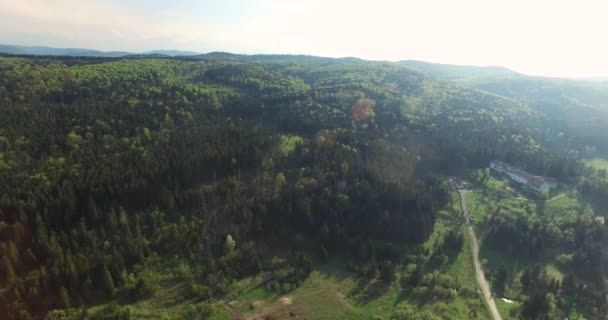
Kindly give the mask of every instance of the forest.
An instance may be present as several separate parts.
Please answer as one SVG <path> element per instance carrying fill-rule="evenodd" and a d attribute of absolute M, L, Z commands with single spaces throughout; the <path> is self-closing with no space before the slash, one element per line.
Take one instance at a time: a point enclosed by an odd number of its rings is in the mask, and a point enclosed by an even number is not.
<path fill-rule="evenodd" d="M 0 56 L 0 319 L 136 319 L 125 307 L 159 291 L 159 283 L 146 268 L 178 261 L 177 278 L 191 282 L 184 294 L 197 302 L 186 318 L 208 319 L 235 283 L 260 274 L 267 276 L 267 290 L 280 293 L 292 292 L 313 275 L 315 265 L 339 257 L 356 277 L 412 288 L 413 295 L 448 301 L 456 296 L 475 296 L 474 289 L 462 289 L 448 276 L 435 272 L 437 262 L 462 249 L 465 240 L 457 227 L 449 230 L 434 256 L 424 244 L 433 239 L 442 211 L 455 205 L 445 176 L 470 176 L 480 184 L 488 183 L 488 173 L 472 173 L 496 158 L 570 184 L 588 204 L 578 209 L 573 219 L 558 220 L 542 214 L 542 201 L 518 209 L 496 205 L 482 222 L 485 244 L 498 251 L 533 257 L 544 252 L 564 250 L 564 265 L 574 271 L 560 282 L 551 281 L 539 268 L 529 268 L 521 279 L 523 304 L 512 316 L 517 319 L 559 319 L 573 308 L 590 319 L 604 319 L 608 311 L 608 254 L 604 249 L 608 239 L 608 228 L 597 219 L 608 213 L 608 176 L 605 170 L 586 165 L 583 158 L 607 154 L 604 117 L 608 91 L 599 85 L 521 78 L 489 72 L 465 81 L 417 71 L 404 64 L 301 56 L 247 56 L 213 54 L 180 58 L 152 57 L 109 58 Z M 395 312 L 391 319 L 445 319 L 403 308 Z M 89 313 L 88 308 L 112 301 L 121 301 L 102 313 Z M 567 92 L 552 100 L 539 97 L 556 96 L 548 91 Z M 508 276 L 495 273 L 493 285 Z M 517 86 L 540 88 L 538 92 L 523 90 Z"/>

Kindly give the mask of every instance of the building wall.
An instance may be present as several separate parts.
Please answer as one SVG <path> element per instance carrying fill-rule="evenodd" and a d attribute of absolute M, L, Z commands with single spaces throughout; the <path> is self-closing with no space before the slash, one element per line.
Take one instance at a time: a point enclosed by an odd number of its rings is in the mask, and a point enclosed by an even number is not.
<path fill-rule="evenodd" d="M 548 191 L 551 187 L 548 183 L 543 183 L 543 184 L 538 187 L 539 188 L 533 187 L 529 187 L 532 189 L 538 192 L 544 192 Z"/>
<path fill-rule="evenodd" d="M 553 182 L 549 182 L 545 181 L 537 187 L 530 185 L 529 184 L 528 178 L 521 176 L 514 172 L 510 169 L 511 167 L 498 161 L 492 161 L 490 164 L 490 168 L 498 172 L 506 175 L 512 180 L 516 182 L 529 187 L 533 190 L 540 192 L 544 192 L 556 187 L 557 187 L 557 183 Z M 537 185 L 535 182 L 533 185 Z M 518 170 L 513 169 L 517 172 Z"/>
<path fill-rule="evenodd" d="M 527 179 L 512 173 L 507 173 L 511 179 L 517 182 L 522 184 L 527 185 L 528 182 Z"/>
<path fill-rule="evenodd" d="M 495 162 L 491 162 L 490 164 L 490 168 L 498 172 L 504 172 L 503 168 L 499 163 Z"/>

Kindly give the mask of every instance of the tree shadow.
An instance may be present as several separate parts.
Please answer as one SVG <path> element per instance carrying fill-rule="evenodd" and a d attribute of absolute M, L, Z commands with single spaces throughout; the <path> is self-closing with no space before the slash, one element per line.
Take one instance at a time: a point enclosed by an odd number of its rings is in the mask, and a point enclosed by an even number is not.
<path fill-rule="evenodd" d="M 408 298 L 411 296 L 413 289 L 413 287 L 412 287 L 408 285 L 408 286 L 404 288 L 400 288 L 400 292 L 396 299 L 395 300 L 393 306 L 395 307 L 406 300 Z"/>
<path fill-rule="evenodd" d="M 368 283 L 367 279 L 359 278 L 356 283 L 356 287 L 352 289 L 349 293 L 350 296 L 354 298 L 355 301 L 359 302 L 358 300 L 360 296 L 364 295 Z"/>
<path fill-rule="evenodd" d="M 390 287 L 390 283 L 382 282 L 384 281 L 374 280 L 367 286 L 365 294 L 362 298 L 361 302 L 366 303 L 372 300 L 374 300 L 378 298 L 386 293 Z"/>
<path fill-rule="evenodd" d="M 357 285 L 352 291 L 351 289 L 350 295 L 357 304 L 366 304 L 382 296 L 387 292 L 391 285 L 392 284 L 379 280 L 369 280 L 361 278 L 357 281 Z"/>

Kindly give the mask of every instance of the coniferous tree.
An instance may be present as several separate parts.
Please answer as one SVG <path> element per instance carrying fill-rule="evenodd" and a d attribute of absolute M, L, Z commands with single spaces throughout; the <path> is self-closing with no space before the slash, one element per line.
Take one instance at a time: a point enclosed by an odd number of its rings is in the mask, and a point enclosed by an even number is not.
<path fill-rule="evenodd" d="M 9 305 L 4 293 L 2 292 L 0 292 L 0 319 L 10 319 L 11 315 L 9 311 Z"/>
<path fill-rule="evenodd" d="M 14 242 L 11 240 L 8 245 L 8 254 L 11 261 L 13 265 L 17 266 L 19 263 L 19 251 L 16 246 Z"/>
<path fill-rule="evenodd" d="M 108 296 L 112 296 L 114 294 L 115 288 L 115 284 L 112 276 L 107 266 L 105 264 L 102 272 L 104 289 L 106 293 Z"/>
<path fill-rule="evenodd" d="M 65 309 L 70 308 L 70 301 L 67 289 L 63 286 L 61 286 L 59 290 L 59 299 L 61 308 Z"/>
<path fill-rule="evenodd" d="M 16 279 L 16 274 L 14 269 L 12 263 L 8 257 L 9 256 L 3 256 L 2 259 L 4 278 L 5 283 L 8 285 L 12 284 Z"/>

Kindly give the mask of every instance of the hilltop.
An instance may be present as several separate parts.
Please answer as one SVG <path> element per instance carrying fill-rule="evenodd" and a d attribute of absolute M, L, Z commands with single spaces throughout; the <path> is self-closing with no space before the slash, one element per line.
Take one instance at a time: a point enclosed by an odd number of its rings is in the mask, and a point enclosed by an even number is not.
<path fill-rule="evenodd" d="M 175 56 L 190 56 L 200 54 L 198 53 L 189 51 L 173 50 L 154 50 L 141 53 L 137 53 L 122 51 L 103 51 L 90 49 L 74 48 L 59 48 L 43 46 L 26 46 L 14 45 L 0 44 L 0 53 L 16 55 L 54 56 L 90 57 L 106 57 L 115 58 L 136 55 L 157 55 L 174 57 Z"/>

